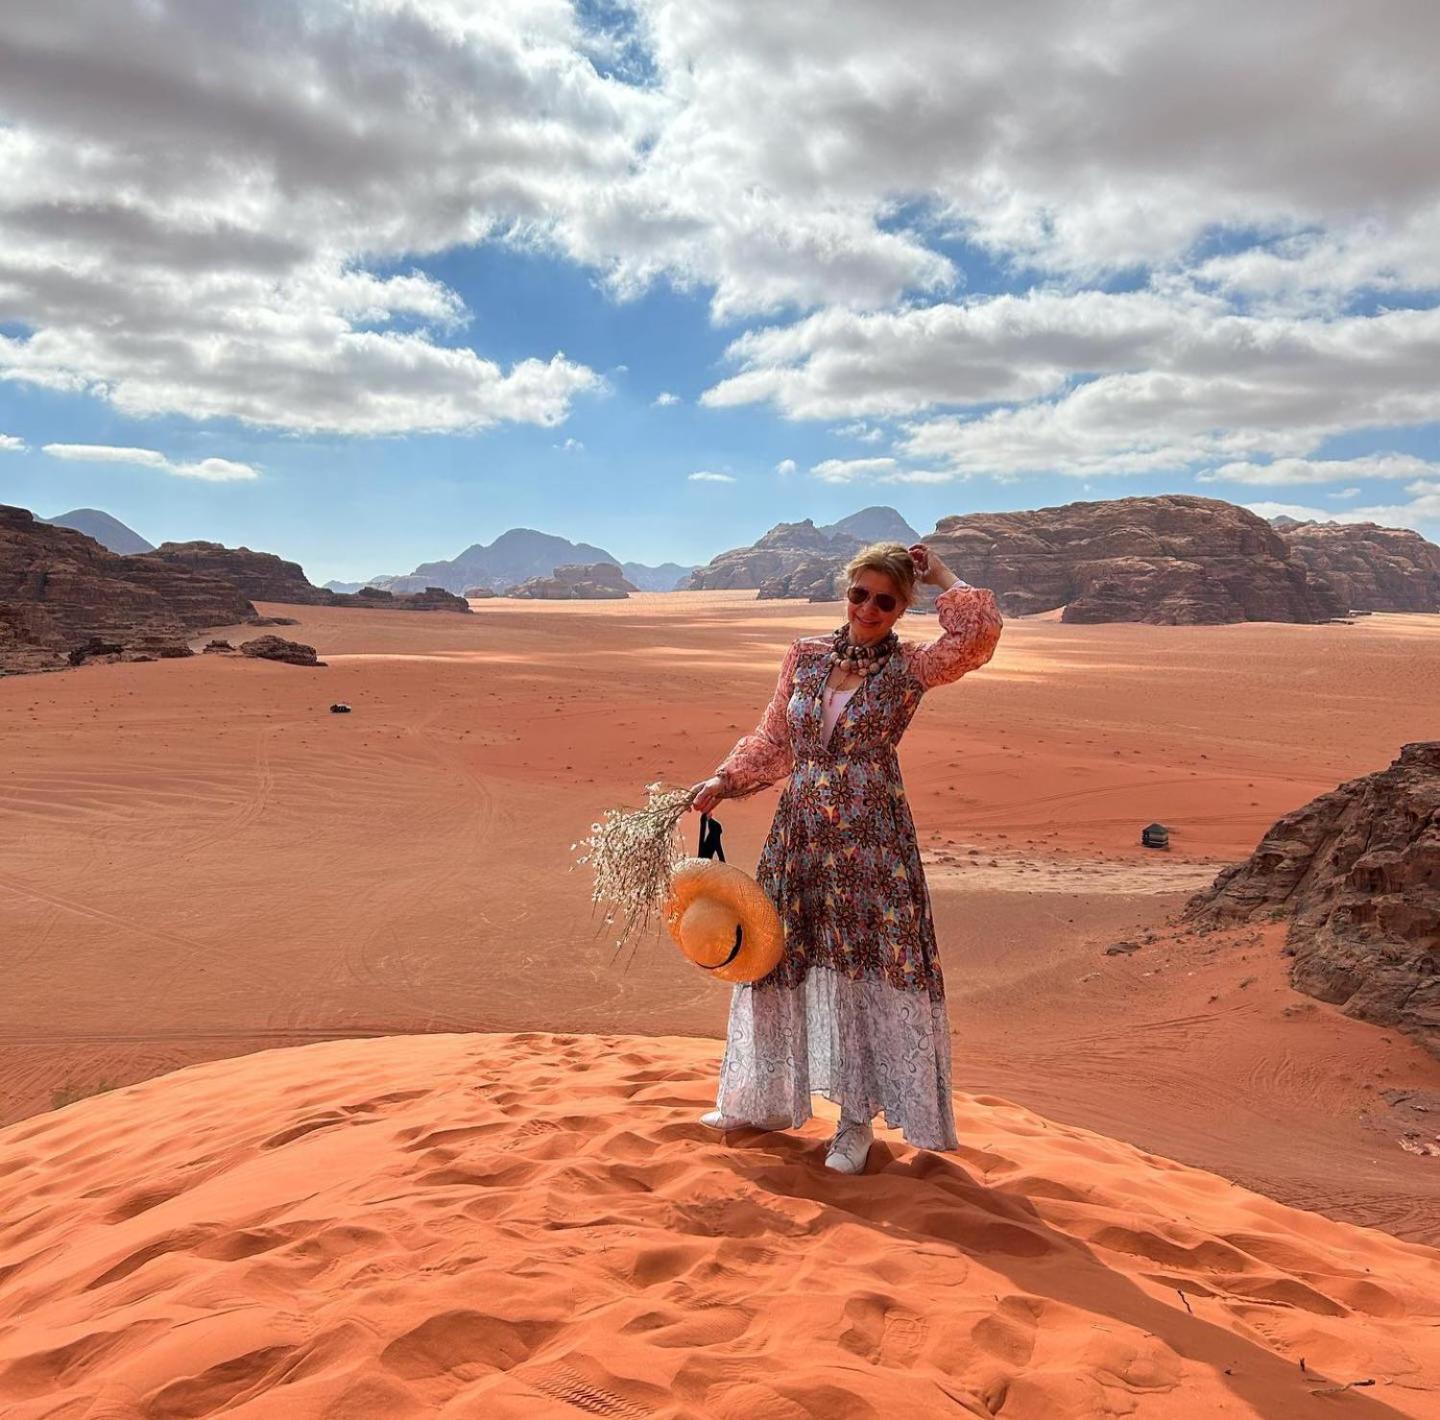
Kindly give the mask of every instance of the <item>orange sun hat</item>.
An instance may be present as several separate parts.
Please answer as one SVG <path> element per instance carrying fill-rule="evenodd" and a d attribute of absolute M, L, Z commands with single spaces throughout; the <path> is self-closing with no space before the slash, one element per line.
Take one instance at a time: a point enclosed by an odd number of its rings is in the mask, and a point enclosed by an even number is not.
<path fill-rule="evenodd" d="M 672 871 L 672 888 L 662 912 L 664 924 L 684 956 L 716 978 L 733 983 L 751 983 L 771 973 L 783 954 L 784 930 L 777 910 L 758 882 L 738 868 L 725 863 L 720 841 L 721 825 L 707 815 L 701 815 L 699 857 L 682 859 Z"/>

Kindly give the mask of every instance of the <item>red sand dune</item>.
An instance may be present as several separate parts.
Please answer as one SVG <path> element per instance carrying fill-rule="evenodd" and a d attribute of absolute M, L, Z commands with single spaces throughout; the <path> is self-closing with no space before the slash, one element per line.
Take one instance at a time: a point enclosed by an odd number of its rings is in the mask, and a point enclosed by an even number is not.
<path fill-rule="evenodd" d="M 411 1417 L 711 1416 L 740 1420 L 1002 1414 L 1009 1420 L 1122 1415 L 1165 1417 L 1435 1416 L 1440 1385 L 1440 1253 L 1283 1206 L 1224 1181 L 988 1096 L 956 1096 L 962 1148 L 951 1157 L 911 1150 L 882 1129 L 865 1177 L 838 1177 L 821 1166 L 825 1121 L 797 1133 L 712 1135 L 695 1118 L 711 1099 L 716 1042 L 535 1033 L 331 1042 L 196 1066 L 0 1130 L 0 1412 L 9 1420 L 172 1420 L 219 1414 L 253 1420 L 401 1420 Z"/>

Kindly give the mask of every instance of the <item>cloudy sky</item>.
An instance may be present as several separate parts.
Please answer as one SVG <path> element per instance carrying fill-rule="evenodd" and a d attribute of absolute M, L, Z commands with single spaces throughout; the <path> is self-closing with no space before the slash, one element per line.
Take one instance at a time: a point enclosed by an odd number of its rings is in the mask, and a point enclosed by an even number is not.
<path fill-rule="evenodd" d="M 105 508 L 151 539 L 209 537 L 297 556 L 316 580 L 400 571 L 520 524 L 598 543 L 623 559 L 702 561 L 786 518 L 832 519 L 871 502 L 896 505 L 922 532 L 947 513 L 1182 490 L 1303 516 L 1378 520 L 1440 537 L 1440 7 L 1431 0 L 1030 0 L 1026 5 L 912 0 L 779 4 L 761 0 L 5 0 L 0 18 L 0 499 L 51 514 L 79 504 Z"/>

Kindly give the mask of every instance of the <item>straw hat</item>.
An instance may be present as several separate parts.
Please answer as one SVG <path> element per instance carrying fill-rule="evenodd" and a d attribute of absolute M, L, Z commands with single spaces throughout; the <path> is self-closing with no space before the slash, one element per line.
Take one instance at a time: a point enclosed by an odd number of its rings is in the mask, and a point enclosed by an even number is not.
<path fill-rule="evenodd" d="M 712 856 L 682 859 L 673 870 L 671 894 L 662 912 L 666 928 L 685 956 L 713 976 L 734 983 L 753 982 L 771 973 L 782 957 L 784 933 L 778 911 L 758 883 L 743 871 Z"/>

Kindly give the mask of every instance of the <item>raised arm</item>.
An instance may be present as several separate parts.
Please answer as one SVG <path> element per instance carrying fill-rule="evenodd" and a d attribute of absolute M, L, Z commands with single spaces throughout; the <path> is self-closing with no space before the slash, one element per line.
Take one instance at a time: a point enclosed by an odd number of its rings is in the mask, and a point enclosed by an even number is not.
<path fill-rule="evenodd" d="M 788 722 L 788 704 L 793 692 L 794 676 L 800 653 L 800 644 L 797 640 L 790 647 L 782 664 L 775 690 L 755 730 L 740 739 L 721 763 L 717 770 L 726 798 L 745 798 L 772 784 L 789 774 L 793 766 L 793 753 Z"/>
<path fill-rule="evenodd" d="M 1003 622 L 993 592 L 958 582 L 941 593 L 935 602 L 942 633 L 930 643 L 905 647 L 907 666 L 912 676 L 926 689 L 953 681 L 989 662 L 1001 633 Z"/>

